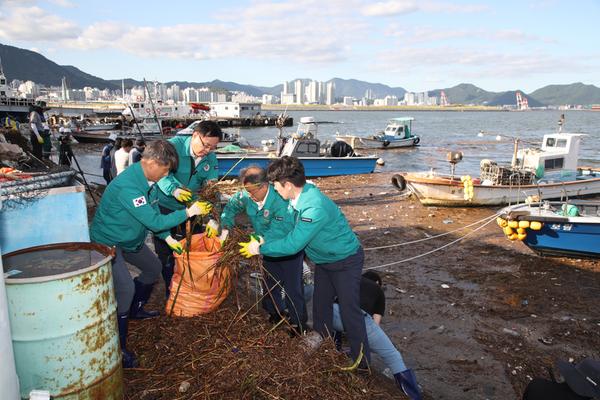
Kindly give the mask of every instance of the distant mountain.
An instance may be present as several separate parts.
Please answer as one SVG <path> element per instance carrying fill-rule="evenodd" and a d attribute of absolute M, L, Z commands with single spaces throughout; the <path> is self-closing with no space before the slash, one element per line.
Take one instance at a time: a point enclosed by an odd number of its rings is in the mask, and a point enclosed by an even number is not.
<path fill-rule="evenodd" d="M 546 104 L 553 105 L 576 104 L 590 105 L 591 104 L 600 104 L 600 88 L 593 85 L 586 85 L 582 83 L 572 83 L 574 84 L 562 85 L 549 85 L 532 92 L 530 95 L 536 99 Z"/>
<path fill-rule="evenodd" d="M 62 77 L 66 78 L 68 87 L 74 89 L 88 86 L 103 89 L 121 89 L 122 79 L 106 80 L 86 73 L 73 66 L 61 66 L 38 53 L 12 46 L 0 44 L 0 56 L 7 79 L 29 80 L 45 85 L 60 86 Z M 600 104 L 600 88 L 582 83 L 574 83 L 567 85 L 550 85 L 537 90 L 528 95 L 522 92 L 531 107 L 570 104 L 581 105 Z M 468 83 L 462 83 L 454 87 L 429 91 L 429 95 L 439 97 L 443 89 L 451 104 L 479 104 L 497 106 L 516 104 L 516 91 L 490 92 Z M 373 83 L 352 79 L 333 78 L 329 82 L 334 82 L 336 99 L 346 96 L 362 98 L 369 89 L 375 98 L 381 98 L 387 95 L 394 95 L 401 99 L 407 91 L 401 87 L 392 87 L 378 83 Z M 233 91 L 243 91 L 254 96 L 269 94 L 280 96 L 283 84 L 270 87 L 264 87 L 217 80 L 203 82 L 172 81 L 166 83 L 167 87 L 175 83 L 182 88 L 189 87 L 207 87 L 218 90 Z M 128 78 L 123 80 L 126 88 L 142 85 L 141 81 Z M 306 85 L 310 79 L 302 79 Z"/>
<path fill-rule="evenodd" d="M 50 60 L 38 53 L 31 51 L 7 45 L 0 44 L 0 56 L 5 74 L 9 82 L 14 79 L 24 80 L 23 81 L 29 80 L 45 85 L 60 86 L 62 77 L 66 77 L 68 88 L 82 88 L 86 86 L 95 87 L 102 89 L 106 88 L 113 89 L 118 88 L 109 82 L 102 79 L 86 73 L 72 66 L 61 66 Z"/>
<path fill-rule="evenodd" d="M 448 99 L 451 104 L 479 104 L 493 106 L 516 105 L 516 91 L 494 92 L 486 91 L 472 84 L 463 83 L 453 87 L 444 89 L 437 89 L 429 92 L 429 95 L 439 97 L 442 90 L 444 91 Z M 530 107 L 540 107 L 544 105 L 532 96 L 527 95 L 522 91 L 523 96 L 527 98 Z"/>

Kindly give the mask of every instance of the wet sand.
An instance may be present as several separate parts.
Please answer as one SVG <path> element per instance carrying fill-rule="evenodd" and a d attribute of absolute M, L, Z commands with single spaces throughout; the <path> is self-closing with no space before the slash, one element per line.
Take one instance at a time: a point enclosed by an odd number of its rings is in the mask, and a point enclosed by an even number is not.
<path fill-rule="evenodd" d="M 600 313 L 597 306 L 600 289 L 600 265 L 599 261 L 540 257 L 519 242 L 508 241 L 496 223 L 492 222 L 462 241 L 424 257 L 380 269 L 384 281 L 387 305 L 382 327 L 401 350 L 409 367 L 414 368 L 428 399 L 516 399 L 521 397 L 524 388 L 532 377 L 548 377 L 546 367 L 553 367 L 556 359 L 600 357 Z M 317 185 L 340 205 L 365 248 L 411 241 L 454 230 L 495 214 L 496 208 L 452 208 L 424 207 L 415 199 L 403 197 L 390 183 L 391 173 L 315 179 Z M 366 251 L 365 269 L 402 260 L 425 253 L 448 243 L 482 225 L 478 224 L 469 229 L 442 237 L 410 245 L 381 250 Z"/>

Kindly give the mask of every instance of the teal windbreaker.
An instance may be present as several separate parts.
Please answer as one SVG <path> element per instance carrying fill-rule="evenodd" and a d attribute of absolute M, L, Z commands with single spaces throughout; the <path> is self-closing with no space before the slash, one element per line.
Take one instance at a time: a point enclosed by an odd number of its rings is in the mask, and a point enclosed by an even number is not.
<path fill-rule="evenodd" d="M 311 260 L 317 264 L 322 264 L 335 262 L 357 253 L 360 243 L 340 209 L 333 201 L 323 194 L 313 184 L 305 184 L 295 207 L 296 212 L 294 229 L 283 238 L 274 240 L 266 240 L 260 248 L 261 254 L 274 257 L 280 257 L 295 254 L 303 249 Z"/>
<path fill-rule="evenodd" d="M 127 168 L 112 181 L 106 188 L 96 211 L 90 230 L 91 241 L 111 246 L 118 246 L 127 251 L 136 251 L 142 246 L 149 230 L 153 232 L 162 232 L 158 235 L 163 239 L 169 235 L 169 229 L 185 221 L 187 217 L 185 209 L 178 210 L 168 215 L 162 215 L 158 208 L 158 196 L 160 191 L 156 184 L 150 186 L 144 174 L 141 163 L 135 163 Z"/>

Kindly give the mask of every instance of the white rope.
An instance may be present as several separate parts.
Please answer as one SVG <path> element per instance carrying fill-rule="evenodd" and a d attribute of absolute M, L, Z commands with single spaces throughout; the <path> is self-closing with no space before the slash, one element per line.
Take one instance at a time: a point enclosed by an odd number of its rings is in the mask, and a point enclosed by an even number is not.
<path fill-rule="evenodd" d="M 414 260 L 431 254 L 444 249 L 464 239 L 470 235 L 482 229 L 489 224 L 495 220 L 493 218 L 497 216 L 494 215 L 485 223 L 479 227 L 461 237 L 458 238 L 440 247 L 434 249 L 422 254 L 398 261 L 393 262 L 373 267 L 365 268 L 367 270 L 379 269 L 406 262 Z"/>
<path fill-rule="evenodd" d="M 447 235 L 452 234 L 483 222 L 487 220 L 498 216 L 500 214 L 494 214 L 494 215 L 486 217 L 482 219 L 457 229 L 432 236 L 416 240 L 394 244 L 375 247 L 365 248 L 364 251 L 368 251 L 377 250 L 408 245 L 417 243 L 433 239 L 436 239 Z"/>

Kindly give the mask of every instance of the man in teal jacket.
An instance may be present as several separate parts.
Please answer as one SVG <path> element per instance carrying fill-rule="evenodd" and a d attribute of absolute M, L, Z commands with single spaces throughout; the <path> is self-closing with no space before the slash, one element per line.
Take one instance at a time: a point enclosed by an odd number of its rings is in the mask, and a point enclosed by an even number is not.
<path fill-rule="evenodd" d="M 258 254 L 276 257 L 294 254 L 303 249 L 311 260 L 316 264 L 313 303 L 313 328 L 323 336 L 333 334 L 333 301 L 337 297 L 343 322 L 351 348 L 352 359 L 357 360 L 362 350 L 368 362 L 370 355 L 363 313 L 360 308 L 360 286 L 364 255 L 361 245 L 338 206 L 330 199 L 321 193 L 314 185 L 306 183 L 303 164 L 296 158 L 285 156 L 273 161 L 267 169 L 269 181 L 274 182 L 274 187 L 283 199 L 289 200 L 291 205 L 297 212 L 295 225 L 292 231 L 282 238 L 273 240 L 253 240 L 242 244 L 241 253 L 247 257 Z"/>
<path fill-rule="evenodd" d="M 136 367 L 137 363 L 134 355 L 127 351 L 126 345 L 128 318 L 140 319 L 153 317 L 159 315 L 157 311 L 145 311 L 143 308 L 150 296 L 154 284 L 159 276 L 161 268 L 160 261 L 144 243 L 149 230 L 160 234 L 174 251 L 182 252 L 182 245 L 169 235 L 168 229 L 183 222 L 189 217 L 208 214 L 211 206 L 207 203 L 197 202 L 188 208 L 175 211 L 167 215 L 161 215 L 158 209 L 158 190 L 155 183 L 168 174 L 169 170 L 177 166 L 177 155 L 173 146 L 165 140 L 157 140 L 148 146 L 141 161 L 129 167 L 108 185 L 97 208 L 90 230 L 91 241 L 114 247 L 116 252 L 112 267 L 112 272 L 117 304 L 118 322 L 124 368 Z M 135 266 L 141 270 L 141 275 L 132 280 L 124 261 Z"/>
<path fill-rule="evenodd" d="M 228 232 L 235 224 L 235 217 L 243 211 L 249 218 L 255 233 L 269 241 L 285 237 L 294 228 L 294 211 L 290 210 L 288 201 L 283 199 L 268 182 L 265 169 L 257 166 L 252 166 L 241 170 L 239 179 L 245 189 L 234 194 L 221 214 L 221 223 L 222 229 L 221 240 L 226 239 Z M 307 318 L 306 311 L 306 304 L 304 299 L 302 275 L 304 251 L 301 249 L 294 254 L 281 257 L 271 257 L 263 254 L 263 264 L 267 273 L 263 285 L 266 294 L 262 301 L 263 306 L 270 315 L 270 322 L 278 322 L 282 311 L 287 308 L 292 328 L 291 335 L 301 334 L 304 330 Z M 285 303 L 282 299 L 282 288 L 285 292 Z"/>
<path fill-rule="evenodd" d="M 210 181 L 216 181 L 218 177 L 218 164 L 214 151 L 222 137 L 222 132 L 219 126 L 213 121 L 202 121 L 196 128 L 191 136 L 177 136 L 168 140 L 175 146 L 178 157 L 178 167 L 170 174 L 159 182 L 159 209 L 162 214 L 167 214 L 185 208 L 185 203 L 191 200 L 198 191 Z M 165 281 L 166 296 L 169 297 L 169 290 L 174 268 L 174 259 L 170 248 L 160 235 L 154 235 L 155 250 L 162 264 L 162 274 Z M 172 229 L 170 234 L 179 239 L 185 237 L 185 223 Z M 214 227 L 216 223 L 211 221 L 210 226 Z"/>

